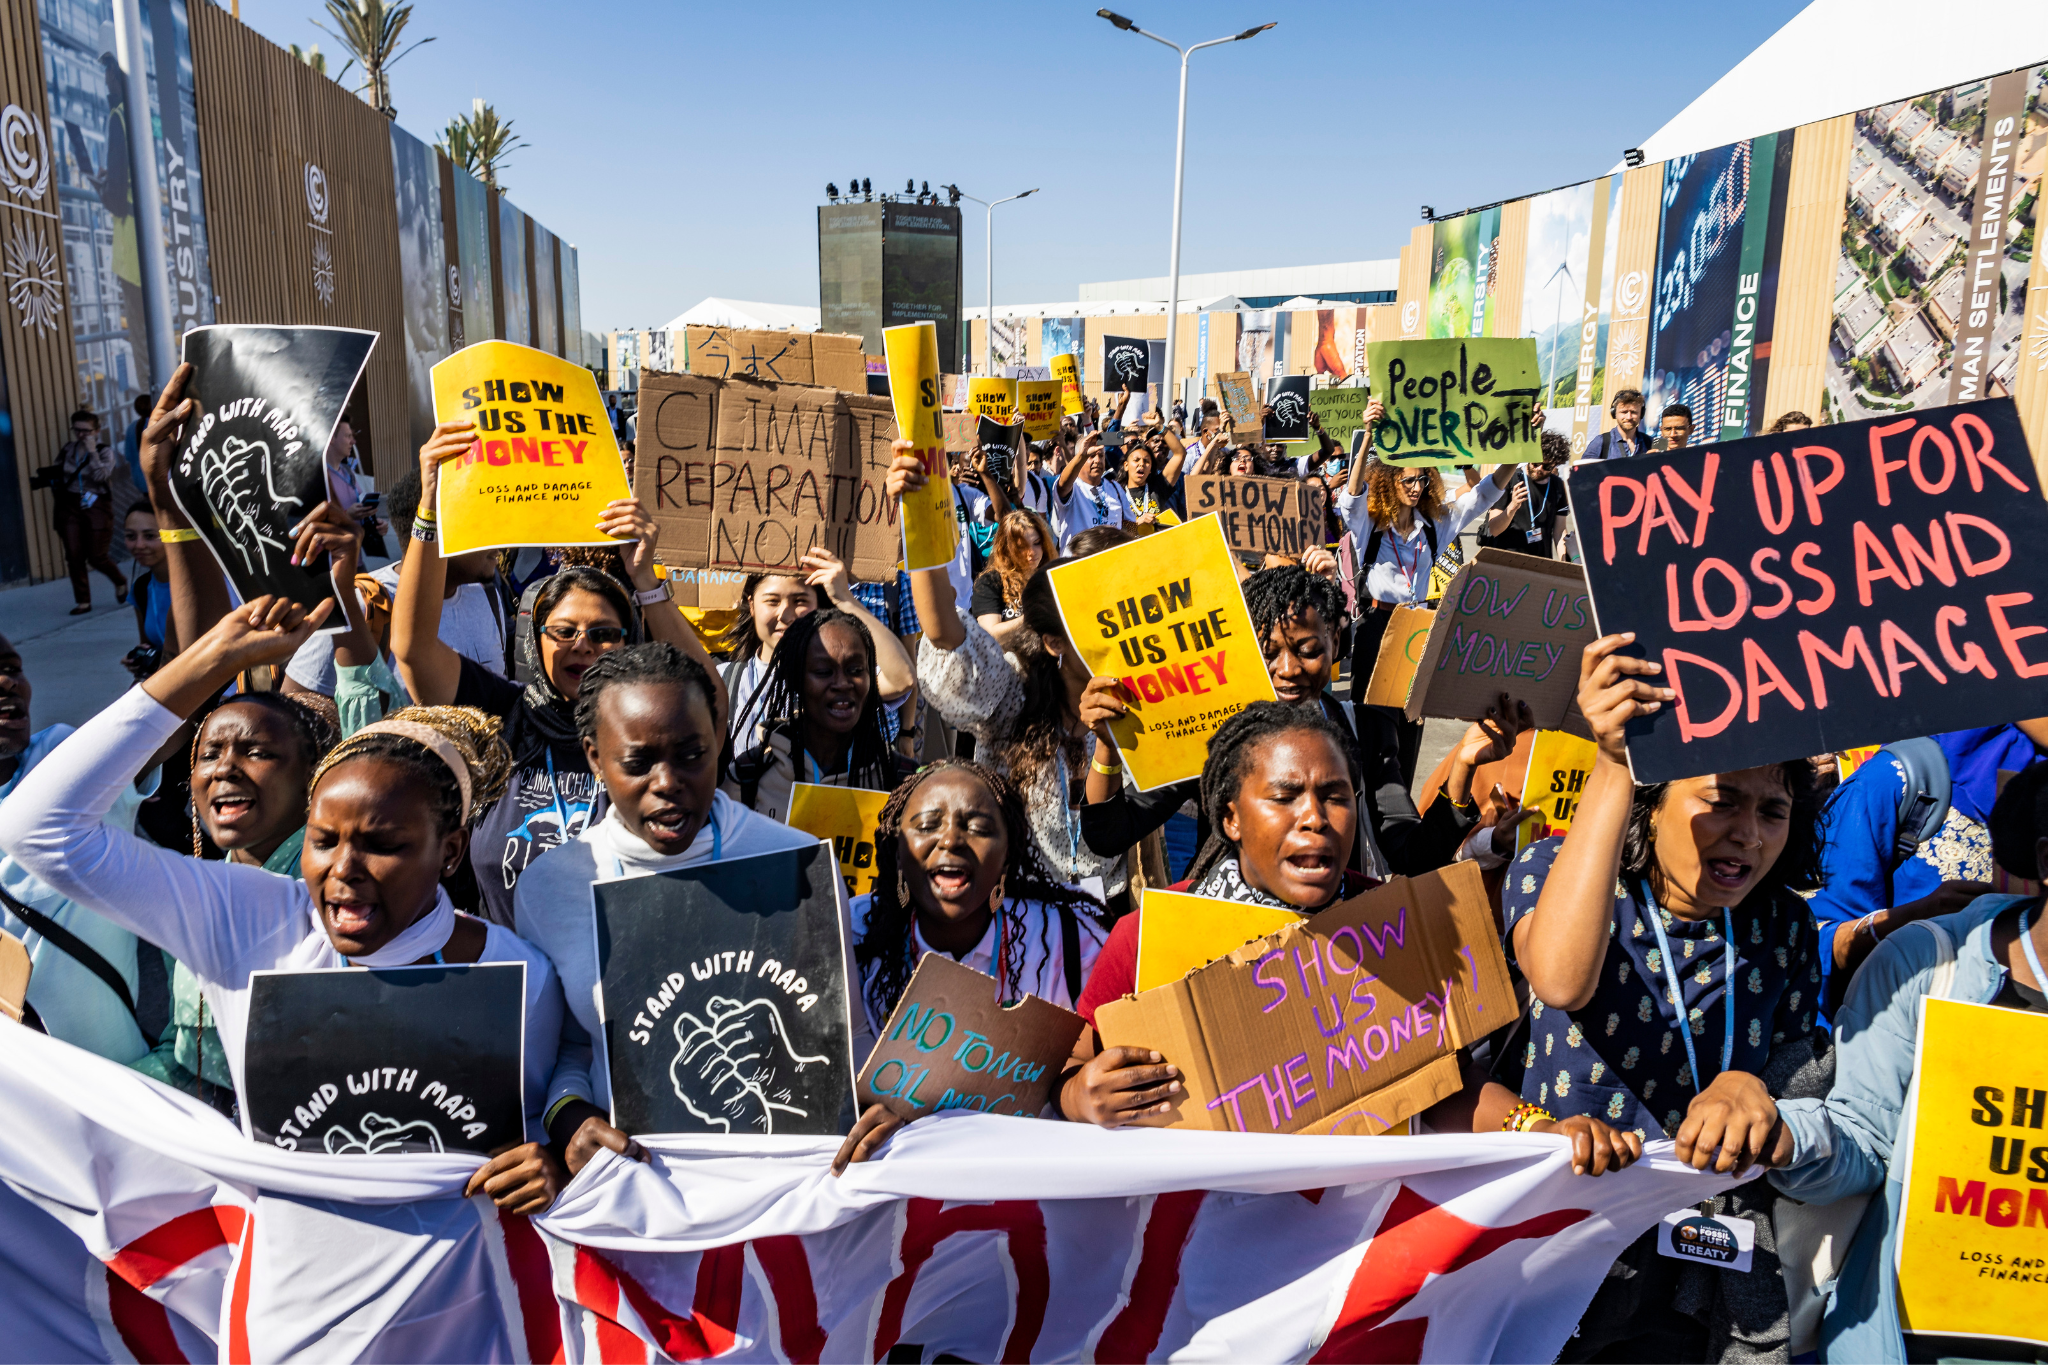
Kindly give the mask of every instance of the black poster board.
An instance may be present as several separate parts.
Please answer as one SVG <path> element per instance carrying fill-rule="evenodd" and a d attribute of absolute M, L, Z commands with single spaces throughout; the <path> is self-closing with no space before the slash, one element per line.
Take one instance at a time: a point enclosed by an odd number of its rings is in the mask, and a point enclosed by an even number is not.
<path fill-rule="evenodd" d="M 984 416 L 977 418 L 977 444 L 987 466 L 988 474 L 1008 488 L 1011 484 L 1011 471 L 1016 455 L 1016 444 L 1023 430 L 1022 426 L 998 422 Z"/>
<path fill-rule="evenodd" d="M 1105 335 L 1103 342 L 1103 373 L 1105 391 L 1112 393 L 1127 391 L 1142 393 L 1147 390 L 1151 373 L 1151 349 L 1146 339 Z"/>
<path fill-rule="evenodd" d="M 1271 410 L 1264 421 L 1261 439 L 1272 442 L 1306 441 L 1311 438 L 1309 392 L 1309 376 L 1291 376 L 1274 379 L 1269 383 L 1265 401 Z"/>
<path fill-rule="evenodd" d="M 169 478 L 174 498 L 244 600 L 280 593 L 308 608 L 334 595 L 324 556 L 310 566 L 292 566 L 293 528 L 329 496 L 324 452 L 379 334 L 345 328 L 218 325 L 185 332 L 183 358 L 195 368 L 186 391 L 194 406 Z M 327 629 L 347 628 L 338 610 Z"/>
<path fill-rule="evenodd" d="M 2001 398 L 1571 468 L 1567 475 L 1572 513 L 1599 633 L 1637 632 L 1626 652 L 1660 662 L 1679 700 L 1629 724 L 1626 742 L 1635 781 L 1658 782 L 2048 714 L 2048 587 L 2038 557 L 2048 541 L 2048 512 L 2014 403 Z"/>
<path fill-rule="evenodd" d="M 611 1088 L 613 1124 L 630 1134 L 831 1135 L 847 1132 L 854 1118 L 852 1038 L 838 864 L 829 843 L 593 884 L 604 1057 Z"/>
<path fill-rule="evenodd" d="M 344 1154 L 459 1151 L 487 1153 L 524 1142 L 523 1071 L 526 963 L 253 972 L 241 1101 L 244 1128 L 252 1139 L 292 1150 Z"/>

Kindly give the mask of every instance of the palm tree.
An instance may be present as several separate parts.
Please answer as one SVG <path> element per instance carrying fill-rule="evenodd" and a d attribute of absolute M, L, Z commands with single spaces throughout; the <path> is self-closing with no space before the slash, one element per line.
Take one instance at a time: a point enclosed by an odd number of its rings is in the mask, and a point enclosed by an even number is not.
<path fill-rule="evenodd" d="M 416 47 L 434 39 L 422 38 L 400 51 L 400 40 L 415 7 L 410 3 L 389 3 L 385 0 L 326 0 L 326 10 L 338 29 L 315 24 L 339 40 L 351 56 L 336 77 L 337 81 L 351 66 L 359 63 L 364 69 L 364 82 L 358 92 L 380 112 L 395 120 L 395 109 L 391 102 L 388 68 Z"/>
<path fill-rule="evenodd" d="M 504 188 L 499 181 L 499 173 L 510 153 L 528 145 L 515 137 L 511 119 L 501 120 L 493 106 L 476 97 L 471 115 L 453 118 L 445 129 L 440 147 L 453 161 L 478 178 L 487 186 L 502 193 Z"/>
<path fill-rule="evenodd" d="M 326 55 L 320 52 L 317 43 L 303 50 L 296 44 L 290 44 L 290 51 L 293 57 L 308 66 L 317 74 L 325 76 L 326 72 Z"/>

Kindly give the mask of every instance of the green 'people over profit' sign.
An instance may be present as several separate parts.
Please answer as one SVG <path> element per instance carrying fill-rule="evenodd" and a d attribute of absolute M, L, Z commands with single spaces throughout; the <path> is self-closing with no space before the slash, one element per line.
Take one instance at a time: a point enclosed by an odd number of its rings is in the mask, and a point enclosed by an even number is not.
<path fill-rule="evenodd" d="M 1540 388 L 1536 344 L 1531 338 L 1471 338 L 1377 342 L 1367 346 L 1373 393 L 1384 403 L 1385 416 L 1374 431 L 1373 450 L 1383 462 L 1398 465 L 1534 463 L 1540 459 L 1540 429 L 1533 420 Z"/>

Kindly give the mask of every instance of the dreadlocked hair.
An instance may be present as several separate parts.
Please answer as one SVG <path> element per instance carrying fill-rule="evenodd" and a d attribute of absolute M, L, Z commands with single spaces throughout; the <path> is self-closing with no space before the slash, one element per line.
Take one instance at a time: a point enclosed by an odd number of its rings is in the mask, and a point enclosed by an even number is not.
<path fill-rule="evenodd" d="M 1442 517 L 1445 506 L 1443 477 L 1435 467 L 1398 467 L 1376 460 L 1368 467 L 1367 510 L 1372 526 L 1382 528 L 1392 526 L 1401 506 L 1397 486 L 1398 480 L 1421 471 L 1426 477 L 1426 484 L 1422 497 L 1412 512 L 1418 521 L 1433 522 Z"/>
<path fill-rule="evenodd" d="M 512 757 L 502 735 L 502 720 L 471 706 L 414 706 L 393 712 L 385 719 L 423 725 L 439 734 L 456 748 L 468 768 L 471 786 L 470 824 L 503 795 L 511 775 Z M 395 733 L 368 730 L 359 732 L 333 747 L 314 771 L 308 787 L 309 796 L 328 773 L 345 762 L 371 759 L 404 768 L 408 779 L 423 785 L 431 796 L 438 836 L 461 825 L 462 796 L 456 777 L 443 760 L 416 740 Z"/>
<path fill-rule="evenodd" d="M 1222 724 L 1212 737 L 1200 781 L 1200 803 L 1210 833 L 1186 874 L 1191 885 L 1197 884 L 1221 861 L 1236 854 L 1238 849 L 1223 833 L 1224 813 L 1237 797 L 1248 775 L 1252 752 L 1260 745 L 1285 733 L 1312 732 L 1327 737 L 1344 759 L 1355 790 L 1362 784 L 1362 775 L 1350 741 L 1315 701 L 1297 704 L 1261 700 L 1250 704 Z"/>
<path fill-rule="evenodd" d="M 715 692 L 710 676 L 700 663 L 668 642 L 655 641 L 629 646 L 600 655 L 583 673 L 574 715 L 579 736 L 587 741 L 596 738 L 600 697 L 611 687 L 644 684 L 695 688 L 703 697 L 708 711 L 716 718 Z"/>
<path fill-rule="evenodd" d="M 867 659 L 868 691 L 851 737 L 846 761 L 849 784 L 874 789 L 886 788 L 896 776 L 895 753 L 885 735 L 882 719 L 883 704 L 876 668 L 876 651 L 871 632 L 860 618 L 837 607 L 802 615 L 785 630 L 770 659 L 763 687 L 763 715 L 770 721 L 801 722 L 809 648 L 827 627 L 839 625 L 855 630 Z"/>
<path fill-rule="evenodd" d="M 188 772 L 196 771 L 206 728 L 211 719 L 229 706 L 254 705 L 283 719 L 299 743 L 306 768 L 310 773 L 334 747 L 337 736 L 335 728 L 323 713 L 285 694 L 273 692 L 242 692 L 231 696 L 218 698 L 201 714 L 195 727 L 189 755 Z M 189 806 L 193 857 L 204 857 L 205 837 L 199 813 L 199 802 L 196 793 Z"/>
<path fill-rule="evenodd" d="M 1105 910 L 1095 897 L 1059 883 L 1039 852 L 1019 790 L 991 768 L 970 760 L 947 758 L 918 769 L 893 790 L 879 817 L 875 838 L 876 871 L 866 929 L 854 956 L 865 980 L 862 992 L 875 1021 L 887 1020 L 915 969 L 914 908 L 908 903 L 898 850 L 904 812 L 917 789 L 931 776 L 948 771 L 964 772 L 983 783 L 997 799 L 1009 846 L 1002 879 L 1001 929 L 996 974 L 999 989 L 1017 994 L 1029 927 L 1021 907 L 1029 900 L 1067 908 L 1101 921 Z M 1048 940 L 1040 946 L 1048 960 L 1055 958 L 1060 946 L 1049 939 L 1059 931 L 1049 920 L 1039 930 Z"/>
<path fill-rule="evenodd" d="M 1299 621 L 1307 611 L 1314 611 L 1335 639 L 1345 620 L 1347 611 L 1341 590 L 1330 579 L 1309 573 L 1299 566 L 1287 565 L 1259 571 L 1245 579 L 1242 586 L 1246 603 L 1259 641 L 1265 641 L 1277 623 Z"/>

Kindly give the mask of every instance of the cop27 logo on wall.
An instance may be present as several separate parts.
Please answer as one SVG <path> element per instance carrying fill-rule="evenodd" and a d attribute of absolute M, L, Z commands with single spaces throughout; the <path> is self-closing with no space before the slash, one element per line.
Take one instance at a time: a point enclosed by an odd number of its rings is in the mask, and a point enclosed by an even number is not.
<path fill-rule="evenodd" d="M 39 225 L 23 219 L 9 224 L 4 247 L 4 273 L 8 300 L 19 313 L 22 327 L 53 332 L 63 305 L 63 276 L 61 264 Z M 0 110 L 0 184 L 5 186 L 11 204 L 26 213 L 55 218 L 54 212 L 30 206 L 42 201 L 50 186 L 51 160 L 45 128 L 40 117 L 13 103 Z"/>
<path fill-rule="evenodd" d="M 309 216 L 308 226 L 321 235 L 314 240 L 312 248 L 312 279 L 314 290 L 325 306 L 332 306 L 336 288 L 336 273 L 329 225 L 330 201 L 326 174 L 320 165 L 309 162 L 304 164 L 303 177 L 306 205 Z"/>
<path fill-rule="evenodd" d="M 308 162 L 304 168 L 304 180 L 307 208 L 313 225 L 322 227 L 326 225 L 329 212 L 329 200 L 325 172 L 319 165 Z"/>
<path fill-rule="evenodd" d="M 1420 302 L 1412 300 L 1403 305 L 1401 316 L 1401 328 L 1404 336 L 1414 333 L 1420 318 Z"/>
<path fill-rule="evenodd" d="M 47 190 L 50 176 L 50 157 L 44 125 L 39 117 L 14 104 L 8 104 L 0 113 L 0 181 L 11 196 L 40 202 Z"/>
<path fill-rule="evenodd" d="M 1641 314 L 1648 299 L 1647 279 L 1645 271 L 1631 270 L 1621 277 L 1616 292 L 1616 303 L 1619 317 L 1635 318 Z"/>

